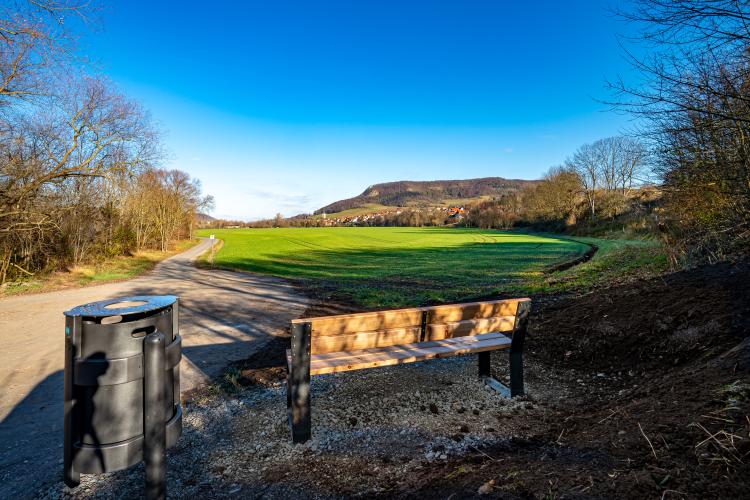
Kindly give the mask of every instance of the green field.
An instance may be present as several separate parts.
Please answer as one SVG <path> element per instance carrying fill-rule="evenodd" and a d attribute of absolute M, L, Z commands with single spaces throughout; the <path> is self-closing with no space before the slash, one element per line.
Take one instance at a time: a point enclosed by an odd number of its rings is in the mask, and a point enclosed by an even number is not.
<path fill-rule="evenodd" d="M 555 237 L 489 230 L 444 228 L 375 227 L 314 228 L 205 230 L 199 233 L 203 236 L 214 234 L 225 243 L 213 262 L 218 267 L 273 275 L 295 280 L 318 298 L 349 302 L 368 308 L 400 307 L 461 300 L 522 292 L 551 265 L 572 259 L 589 249 L 585 244 Z"/>

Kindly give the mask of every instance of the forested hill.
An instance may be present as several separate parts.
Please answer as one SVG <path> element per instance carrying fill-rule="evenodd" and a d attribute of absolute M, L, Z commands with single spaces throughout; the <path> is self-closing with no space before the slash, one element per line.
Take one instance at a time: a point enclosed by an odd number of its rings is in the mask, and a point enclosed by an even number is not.
<path fill-rule="evenodd" d="M 454 200 L 459 202 L 463 200 L 498 196 L 519 190 L 525 186 L 538 182 L 525 180 L 509 179 L 498 177 L 489 177 L 477 179 L 424 181 L 401 181 L 378 184 L 369 187 L 361 194 L 355 197 L 334 202 L 317 210 L 314 214 L 339 212 L 346 210 L 374 204 L 389 206 L 425 206 L 446 204 Z"/>

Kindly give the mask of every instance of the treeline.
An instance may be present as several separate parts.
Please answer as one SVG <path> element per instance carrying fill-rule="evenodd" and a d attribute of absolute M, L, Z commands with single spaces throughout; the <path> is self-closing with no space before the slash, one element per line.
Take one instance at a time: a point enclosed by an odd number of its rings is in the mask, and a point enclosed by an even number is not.
<path fill-rule="evenodd" d="M 475 227 L 505 229 L 521 225 L 556 231 L 565 231 L 589 229 L 597 225 L 609 225 L 623 215 L 642 212 L 658 195 L 658 189 L 643 187 L 651 172 L 646 148 L 642 142 L 632 137 L 618 136 L 603 139 L 581 146 L 563 165 L 551 168 L 540 182 L 494 200 L 483 201 L 469 206 L 466 225 Z"/>
<path fill-rule="evenodd" d="M 139 105 L 122 94 L 105 78 L 90 74 L 80 65 L 70 27 L 87 15 L 95 4 L 63 1 L 47 2 L 17 1 L 0 8 L 0 202 L 0 282 L 81 263 L 99 256 L 117 255 L 151 247 L 166 249 L 173 240 L 190 236 L 197 211 L 211 204 L 211 199 L 201 196 L 200 182 L 177 170 L 166 171 L 155 168 L 163 156 L 158 134 L 148 115 Z"/>
<path fill-rule="evenodd" d="M 308 214 L 302 214 L 286 219 L 282 214 L 278 214 L 273 218 L 247 222 L 238 221 L 214 220 L 203 224 L 202 227 L 213 228 L 276 228 L 297 227 L 308 228 L 315 227 L 348 226 L 418 227 L 425 226 L 442 226 L 450 222 L 445 210 L 433 208 L 414 208 L 410 209 L 402 209 L 393 212 L 378 214 L 370 214 L 352 218 L 349 222 L 339 222 Z"/>

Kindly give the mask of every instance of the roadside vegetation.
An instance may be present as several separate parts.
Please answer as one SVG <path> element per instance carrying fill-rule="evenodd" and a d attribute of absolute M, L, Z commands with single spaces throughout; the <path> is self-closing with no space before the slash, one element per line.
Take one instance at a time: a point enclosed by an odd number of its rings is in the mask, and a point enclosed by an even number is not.
<path fill-rule="evenodd" d="M 191 238 L 197 212 L 211 207 L 212 199 L 202 195 L 200 182 L 179 170 L 165 170 L 158 168 L 165 155 L 158 132 L 147 111 L 116 88 L 113 83 L 82 62 L 73 32 L 90 22 L 89 16 L 99 8 L 96 2 L 18 0 L 0 7 L 0 204 L 0 286 L 30 280 L 41 284 L 49 274 L 69 270 L 68 283 L 85 282 L 107 276 L 127 276 L 151 264 L 151 257 L 128 259 L 131 254 L 146 255 L 154 249 L 164 254 L 178 241 Z M 117 271 L 89 271 L 110 266 Z"/>
<path fill-rule="evenodd" d="M 0 289 L 0 296 L 7 296 L 43 292 L 94 285 L 130 279 L 143 274 L 151 270 L 160 262 L 170 257 L 186 250 L 197 244 L 198 240 L 181 240 L 173 243 L 169 250 L 165 251 L 158 249 L 141 250 L 129 255 L 122 255 L 101 259 L 77 266 L 64 271 L 58 271 L 42 274 L 29 279 L 5 283 Z"/>

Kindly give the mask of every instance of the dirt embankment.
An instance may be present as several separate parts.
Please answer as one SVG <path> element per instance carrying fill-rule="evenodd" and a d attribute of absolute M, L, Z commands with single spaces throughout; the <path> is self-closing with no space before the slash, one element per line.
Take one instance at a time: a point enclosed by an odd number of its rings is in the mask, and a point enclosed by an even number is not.
<path fill-rule="evenodd" d="M 477 494 L 479 485 L 486 485 L 484 491 L 507 497 L 574 496 L 628 498 L 741 498 L 750 492 L 750 262 L 708 266 L 555 303 L 533 314 L 529 342 L 530 382 L 551 375 L 569 397 L 540 403 L 545 406 L 529 420 L 529 433 L 414 478 L 406 495 L 438 493 L 456 498 Z"/>

